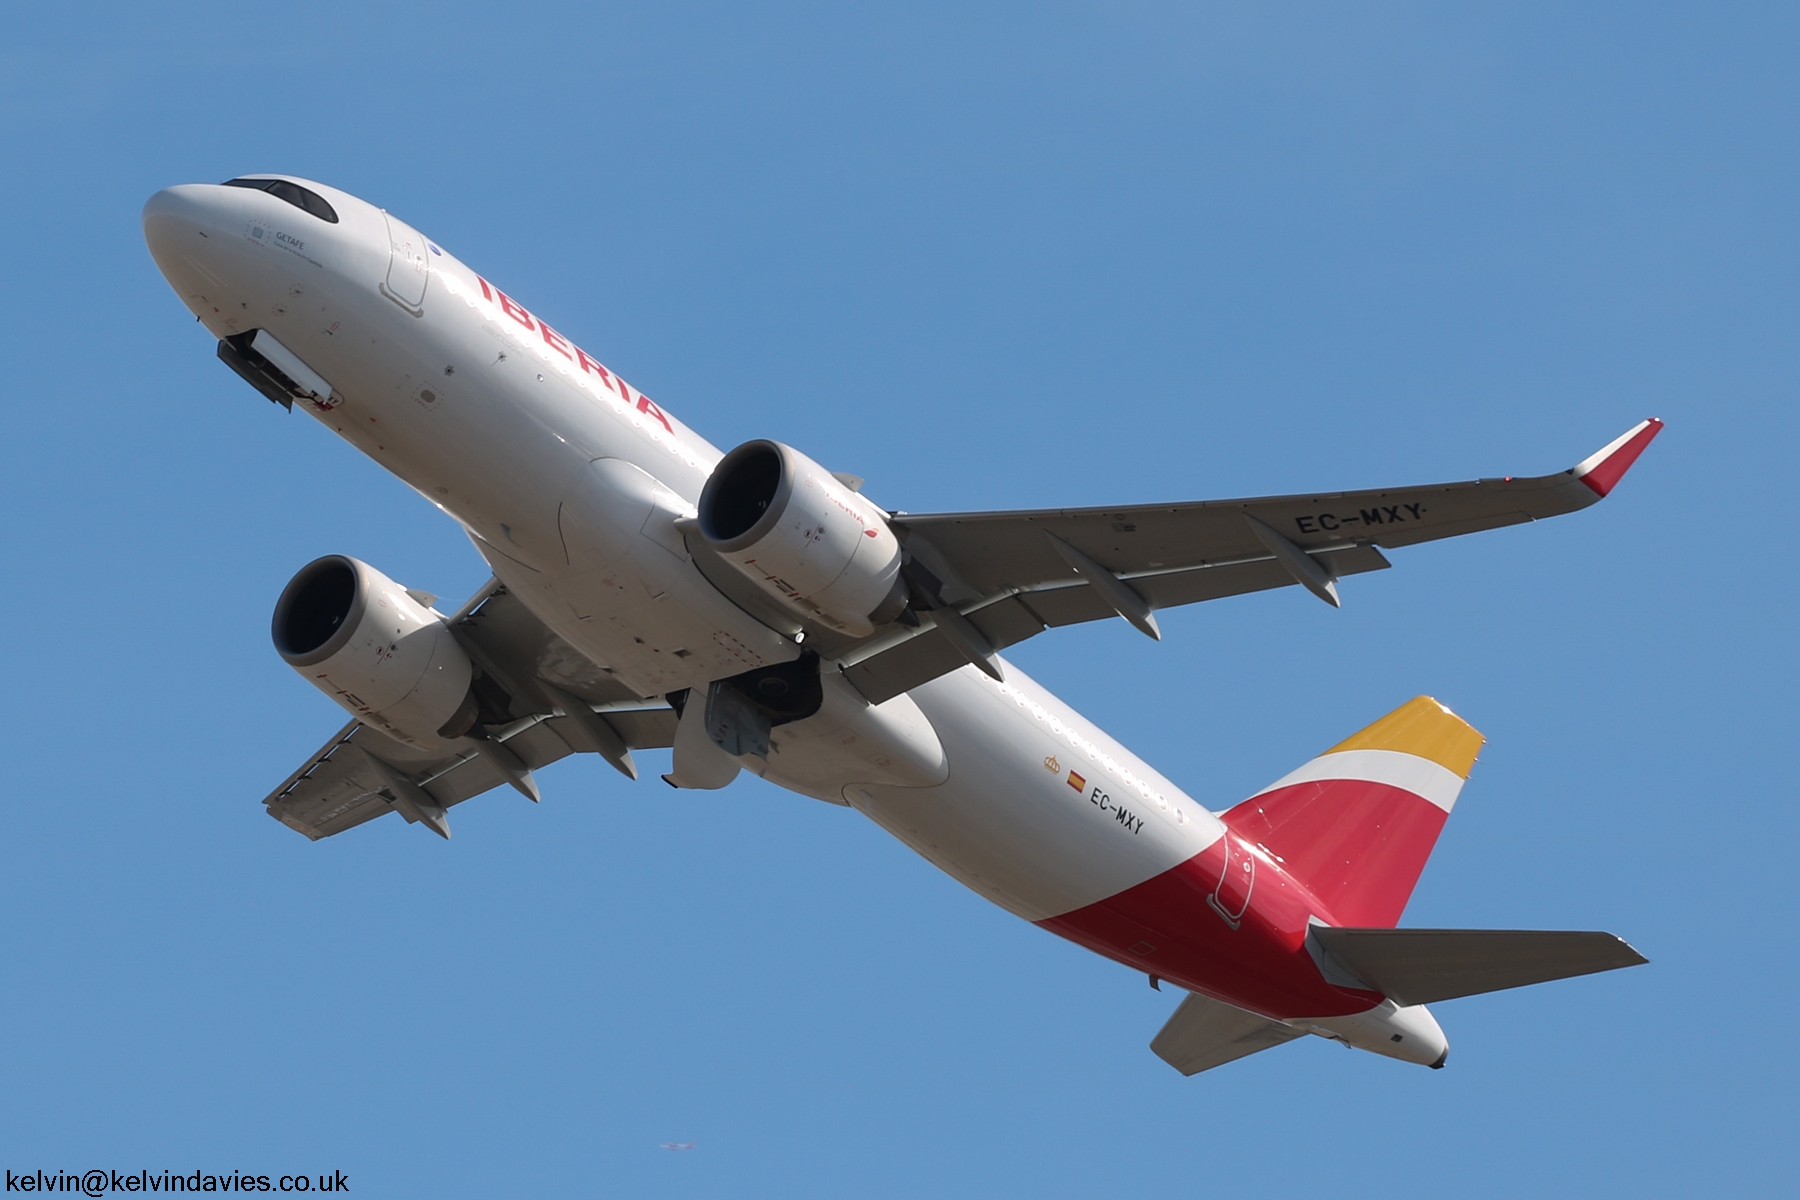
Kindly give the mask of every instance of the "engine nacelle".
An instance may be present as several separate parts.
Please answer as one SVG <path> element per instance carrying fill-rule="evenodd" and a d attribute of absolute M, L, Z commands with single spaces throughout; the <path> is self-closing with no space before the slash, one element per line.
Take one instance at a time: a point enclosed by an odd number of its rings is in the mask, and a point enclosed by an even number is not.
<path fill-rule="evenodd" d="M 443 620 L 385 575 L 360 560 L 337 555 L 320 558 L 302 568 L 283 590 L 273 614 L 272 633 L 276 649 L 291 666 L 362 722 L 403 743 L 435 750 L 470 730 L 479 709 L 471 689 L 472 663 Z"/>
<path fill-rule="evenodd" d="M 699 529 L 709 544 L 725 561 L 794 612 L 854 636 L 864 636 L 898 616 L 906 603 L 899 544 L 883 513 L 812 460 L 787 445 L 759 439 L 739 446 L 720 461 L 703 489 L 698 508 Z"/>

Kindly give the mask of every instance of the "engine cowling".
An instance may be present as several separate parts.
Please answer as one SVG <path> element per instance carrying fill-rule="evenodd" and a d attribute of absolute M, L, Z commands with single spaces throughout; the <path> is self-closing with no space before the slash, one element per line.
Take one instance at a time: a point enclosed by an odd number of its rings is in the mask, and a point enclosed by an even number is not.
<path fill-rule="evenodd" d="M 477 703 L 471 691 L 472 663 L 443 620 L 384 574 L 360 560 L 336 555 L 320 558 L 301 569 L 283 590 L 273 614 L 272 633 L 276 649 L 298 672 L 362 722 L 406 744 L 437 750 L 468 731 L 477 717 Z"/>
<path fill-rule="evenodd" d="M 880 510 L 805 455 L 781 443 L 759 439 L 736 447 L 720 461 L 703 489 L 698 508 L 699 529 L 708 543 L 726 562 L 795 613 L 857 637 L 898 616 L 906 602 L 899 543 Z"/>

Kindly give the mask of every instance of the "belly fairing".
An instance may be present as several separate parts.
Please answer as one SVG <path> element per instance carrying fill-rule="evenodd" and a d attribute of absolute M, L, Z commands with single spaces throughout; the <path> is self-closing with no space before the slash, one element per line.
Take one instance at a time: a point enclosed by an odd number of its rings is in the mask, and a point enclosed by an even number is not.
<path fill-rule="evenodd" d="M 918 789 L 941 785 L 949 778 L 949 765 L 943 743 L 931 721 L 912 697 L 905 693 L 871 706 L 839 672 L 827 670 L 821 679 L 823 700 L 818 714 L 777 728 L 771 739 L 772 752 L 764 766 L 756 767 L 763 778 L 787 789 L 838 804 L 850 804 L 857 793 L 873 788 Z"/>

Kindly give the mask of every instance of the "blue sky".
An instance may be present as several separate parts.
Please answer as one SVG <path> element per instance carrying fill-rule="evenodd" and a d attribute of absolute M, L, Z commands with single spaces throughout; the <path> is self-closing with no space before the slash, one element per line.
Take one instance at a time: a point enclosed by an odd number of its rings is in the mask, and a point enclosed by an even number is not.
<path fill-rule="evenodd" d="M 12 12 L 1 54 L 1 492 L 10 521 L 0 883 L 0 1158 L 8 1169 L 344 1170 L 357 1196 L 968 1197 L 1221 1193 L 1396 1197 L 1757 1194 L 1790 1188 L 1796 1164 L 1793 736 L 1796 312 L 1796 15 L 1777 5 L 489 5 L 65 4 Z M 1409 925 L 1614 929 L 1649 955 L 1651 967 L 1436 1006 L 1454 1049 L 1436 1073 L 1306 1041 L 1188 1080 L 1146 1049 L 1175 997 L 984 904 L 856 815 L 746 780 L 719 794 L 681 793 L 572 760 L 545 772 L 543 805 L 496 793 L 458 808 L 451 844 L 389 819 L 315 846 L 266 818 L 258 803 L 340 720 L 269 648 L 267 614 L 288 575 L 319 553 L 347 552 L 450 598 L 480 584 L 483 565 L 446 520 L 311 421 L 275 410 L 222 367 L 143 249 L 137 210 L 158 186 L 274 169 L 326 180 L 391 209 L 435 237 L 723 447 L 769 435 L 861 476 L 884 506 L 920 511 L 1257 495 L 1560 470 L 1650 414 L 1669 428 L 1606 505 L 1558 521 L 1394 553 L 1395 570 L 1347 580 L 1338 613 L 1296 589 L 1164 613 L 1161 645 L 1118 623 L 1050 633 L 1014 659 L 1211 806 L 1226 807 L 1416 693 L 1438 695 L 1491 739 L 1405 918 Z"/>

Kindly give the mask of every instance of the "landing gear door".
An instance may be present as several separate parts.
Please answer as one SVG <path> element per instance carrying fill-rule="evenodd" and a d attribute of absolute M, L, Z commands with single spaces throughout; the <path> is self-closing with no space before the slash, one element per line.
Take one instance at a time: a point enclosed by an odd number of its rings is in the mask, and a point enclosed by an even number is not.
<path fill-rule="evenodd" d="M 422 308 L 430 271 L 428 246 L 423 236 L 400 220 L 384 212 L 391 248 L 389 268 L 381 290 L 383 294 L 416 316 L 422 316 Z"/>

